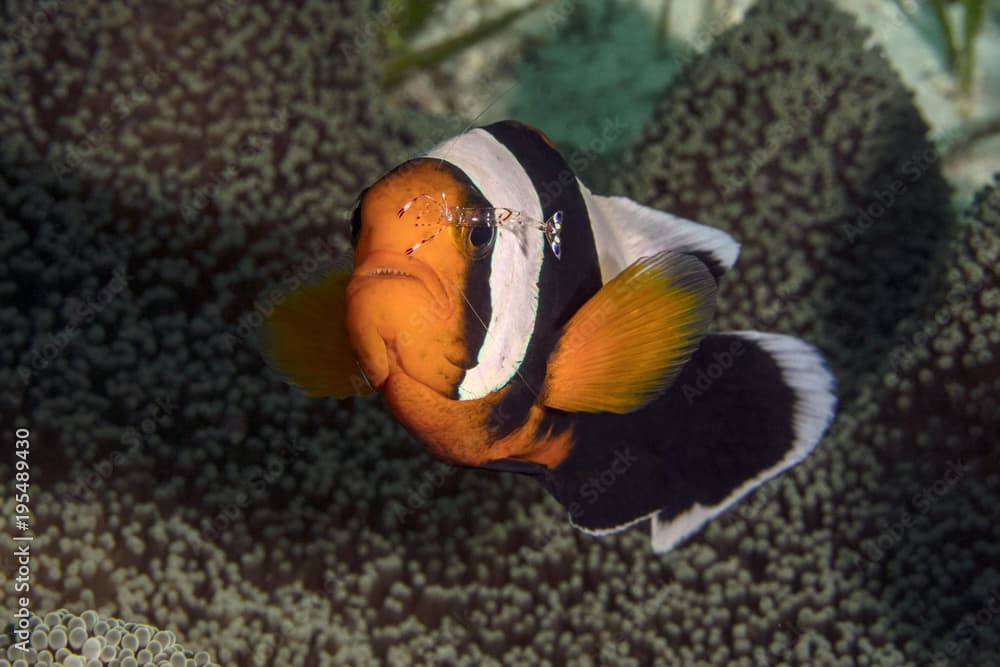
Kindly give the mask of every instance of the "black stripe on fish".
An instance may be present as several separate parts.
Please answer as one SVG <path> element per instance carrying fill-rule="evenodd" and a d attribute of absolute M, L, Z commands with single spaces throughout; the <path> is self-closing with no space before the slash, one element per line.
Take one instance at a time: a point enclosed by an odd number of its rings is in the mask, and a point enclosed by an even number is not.
<path fill-rule="evenodd" d="M 542 136 L 518 123 L 500 122 L 481 128 L 491 134 L 513 154 L 530 179 L 542 205 L 543 221 L 557 211 L 563 211 L 562 244 L 561 259 L 557 260 L 547 246 L 540 278 L 540 292 L 535 324 L 525 358 L 519 370 L 520 380 L 496 406 L 490 420 L 497 437 L 503 437 L 524 424 L 531 406 L 541 391 L 548 358 L 558 339 L 560 329 L 584 303 L 600 289 L 602 285 L 595 244 L 585 203 L 572 170 L 558 151 L 549 146 Z"/>

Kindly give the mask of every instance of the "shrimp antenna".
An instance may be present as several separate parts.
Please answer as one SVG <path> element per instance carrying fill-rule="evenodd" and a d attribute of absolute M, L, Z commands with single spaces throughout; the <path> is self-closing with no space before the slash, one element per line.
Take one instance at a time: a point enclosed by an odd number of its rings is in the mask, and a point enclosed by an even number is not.
<path fill-rule="evenodd" d="M 495 97 L 458 133 L 454 137 L 462 135 L 472 129 L 487 112 L 516 87 L 520 84 L 517 80 Z M 447 150 L 438 159 L 441 164 L 443 164 L 447 155 Z M 437 143 L 441 143 L 439 140 Z"/>

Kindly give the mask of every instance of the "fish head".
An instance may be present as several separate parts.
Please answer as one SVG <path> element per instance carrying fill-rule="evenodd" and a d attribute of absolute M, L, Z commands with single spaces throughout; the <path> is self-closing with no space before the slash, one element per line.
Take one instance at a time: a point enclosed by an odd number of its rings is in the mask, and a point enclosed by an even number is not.
<path fill-rule="evenodd" d="M 462 179 L 461 173 L 440 160 L 417 158 L 396 168 L 363 192 L 351 217 L 352 240 L 355 250 L 354 268 L 346 293 L 348 335 L 360 365 L 375 388 L 380 389 L 392 373 L 403 373 L 445 396 L 453 397 L 465 371 L 476 362 L 470 358 L 470 339 L 477 329 L 468 292 L 484 282 L 476 277 L 482 260 L 489 256 L 496 230 L 488 225 L 460 225 L 461 211 L 468 206 L 483 207 L 486 203 L 475 187 Z"/>

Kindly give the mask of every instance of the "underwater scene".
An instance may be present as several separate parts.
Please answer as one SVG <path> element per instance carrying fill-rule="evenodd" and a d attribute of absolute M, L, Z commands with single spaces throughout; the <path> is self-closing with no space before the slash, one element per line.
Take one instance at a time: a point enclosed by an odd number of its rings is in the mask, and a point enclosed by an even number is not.
<path fill-rule="evenodd" d="M 1000 2 L 993 0 L 183 0 L 6 0 L 0 16 L 0 667 L 386 666 L 1000 666 Z"/>

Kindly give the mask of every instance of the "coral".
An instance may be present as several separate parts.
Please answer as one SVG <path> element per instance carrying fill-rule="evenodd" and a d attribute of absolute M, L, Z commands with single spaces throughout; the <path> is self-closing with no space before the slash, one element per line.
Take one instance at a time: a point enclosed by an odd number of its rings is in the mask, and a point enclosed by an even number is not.
<path fill-rule="evenodd" d="M 615 187 L 641 200 L 729 229 L 743 242 L 743 257 L 722 285 L 721 327 L 754 326 L 802 334 L 828 350 L 846 389 L 841 419 L 813 457 L 667 557 L 654 556 L 641 529 L 598 540 L 573 531 L 559 506 L 528 479 L 446 467 L 431 460 L 373 400 L 317 401 L 298 396 L 265 367 L 251 337 L 256 323 L 280 294 L 319 273 L 344 247 L 344 213 L 364 184 L 441 137 L 382 112 L 367 39 L 379 22 L 354 2 L 248 3 L 219 0 L 173 4 L 19 3 L 0 50 L 0 183 L 0 330 L 0 420 L 31 429 L 33 546 L 31 606 L 54 633 L 47 610 L 65 608 L 98 625 L 97 615 L 161 628 L 179 644 L 222 665 L 596 664 L 923 664 L 939 653 L 959 664 L 984 664 L 998 649 L 994 622 L 997 459 L 986 446 L 997 420 L 998 190 L 983 195 L 968 224 L 955 228 L 919 117 L 883 59 L 843 15 L 820 3 L 765 2 L 690 67 L 665 97 L 642 142 L 628 150 Z M 871 223 L 857 218 L 898 179 L 906 185 Z M 2 607 L 17 607 L 14 591 L 4 587 Z M 10 479 L 10 459 L 0 461 L 0 479 Z M 13 551 L 5 522 L 0 550 Z M 813 88 L 828 92 L 810 107 Z M 0 523 L 14 515 L 5 502 Z"/>
<path fill-rule="evenodd" d="M 1000 428 L 1000 271 L 1000 173 L 991 187 L 982 191 L 946 255 L 944 278 L 920 312 L 901 326 L 892 351 L 874 381 L 862 388 L 853 410 L 844 416 L 830 464 L 843 471 L 858 470 L 842 478 L 843 503 L 833 531 L 853 547 L 839 549 L 836 563 L 854 573 L 855 600 L 866 599 L 885 614 L 881 623 L 909 647 L 908 657 L 921 664 L 988 664 L 1000 652 L 1000 637 L 994 625 L 1000 610 L 1000 535 L 997 500 L 1000 466 L 994 435 Z"/>
<path fill-rule="evenodd" d="M 526 49 L 524 58 L 517 65 L 517 85 L 505 101 L 510 116 L 543 129 L 563 149 L 578 175 L 592 186 L 599 155 L 616 154 L 649 118 L 653 107 L 665 86 L 683 65 L 694 57 L 684 53 L 682 44 L 672 39 L 668 50 L 657 40 L 657 27 L 639 7 L 596 0 L 586 0 L 556 6 L 546 10 L 547 28 L 555 33 L 541 44 Z"/>
<path fill-rule="evenodd" d="M 170 667 L 218 667 L 205 652 L 194 653 L 180 646 L 171 632 L 158 630 L 150 626 L 102 618 L 92 609 L 77 616 L 65 610 L 46 614 L 44 618 L 33 615 L 28 619 L 30 634 L 27 652 L 14 645 L 17 641 L 11 632 L 0 639 L 4 645 L 6 660 L 0 657 L 0 667 L 60 664 L 66 667 L 99 667 L 105 665 L 132 665 L 136 667 L 150 667 L 166 665 Z"/>
<path fill-rule="evenodd" d="M 720 329 L 745 327 L 794 331 L 824 348 L 837 374 L 842 396 L 852 394 L 859 377 L 885 354 L 900 320 L 915 311 L 932 276 L 928 272 L 953 228 L 945 183 L 938 170 L 937 157 L 910 94 L 892 74 L 880 51 L 843 46 L 865 43 L 865 33 L 844 13 L 829 11 L 818 20 L 813 2 L 784 3 L 783 20 L 767 22 L 761 16 L 779 9 L 765 2 L 755 7 L 741 28 L 724 34 L 713 44 L 712 57 L 698 59 L 664 96 L 655 117 L 623 160 L 612 188 L 643 203 L 726 229 L 743 245 L 733 278 L 722 283 L 718 310 Z"/>

